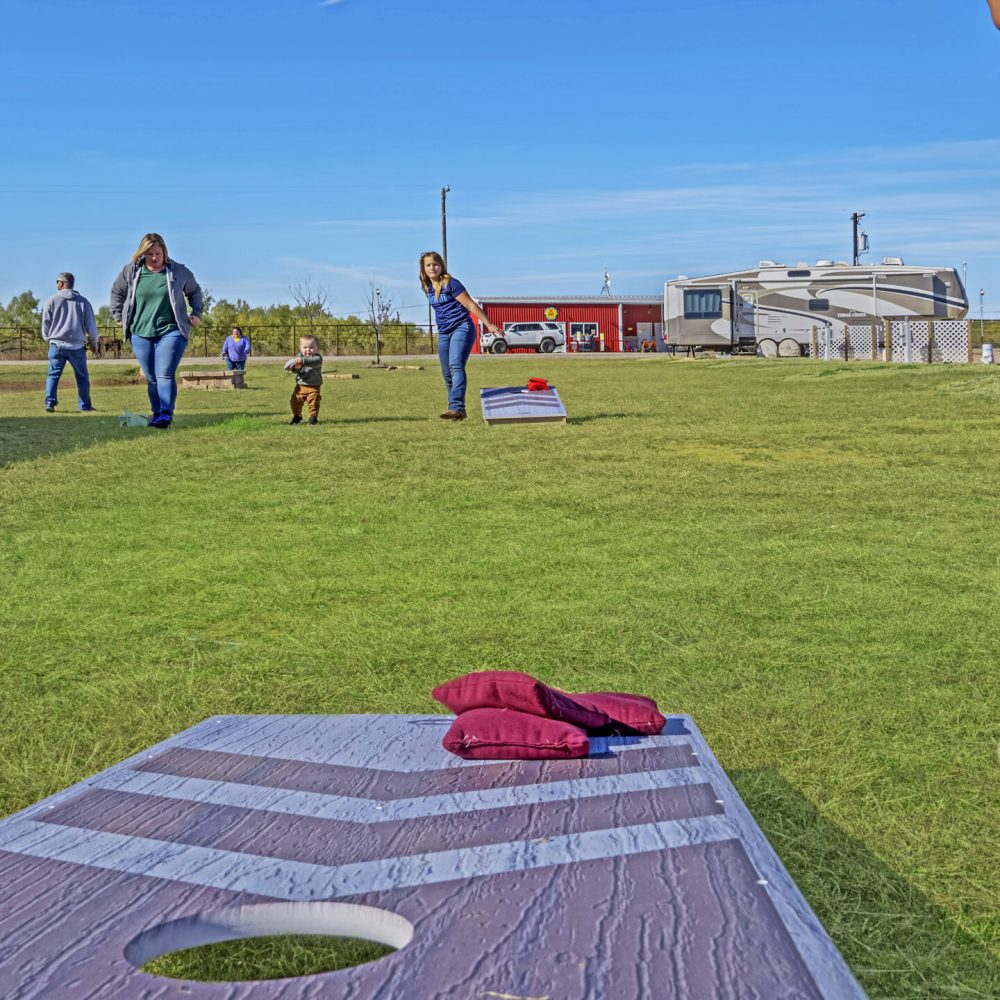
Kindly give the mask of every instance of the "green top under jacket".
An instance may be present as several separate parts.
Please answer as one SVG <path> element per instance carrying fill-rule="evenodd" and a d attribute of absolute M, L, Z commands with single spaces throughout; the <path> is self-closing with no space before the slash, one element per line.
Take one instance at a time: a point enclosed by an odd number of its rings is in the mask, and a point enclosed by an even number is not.
<path fill-rule="evenodd" d="M 166 269 L 155 273 L 142 266 L 135 292 L 135 307 L 131 324 L 131 335 L 146 338 L 154 338 L 179 329 L 169 297 Z"/>

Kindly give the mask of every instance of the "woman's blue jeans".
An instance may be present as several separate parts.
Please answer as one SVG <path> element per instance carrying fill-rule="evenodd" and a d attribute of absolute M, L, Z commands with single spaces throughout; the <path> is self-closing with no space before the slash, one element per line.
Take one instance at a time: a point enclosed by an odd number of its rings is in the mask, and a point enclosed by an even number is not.
<path fill-rule="evenodd" d="M 471 319 L 466 321 L 448 332 L 439 334 L 438 343 L 438 352 L 444 381 L 448 391 L 448 409 L 457 412 L 465 412 L 466 406 L 465 402 L 467 381 L 465 367 L 475 341 L 475 332 Z"/>
<path fill-rule="evenodd" d="M 65 365 L 68 360 L 73 369 L 76 380 L 79 410 L 92 410 L 89 377 L 87 367 L 85 347 L 73 349 L 51 344 L 48 352 L 49 368 L 46 380 L 45 405 L 53 407 L 57 406 L 57 387 Z"/>
<path fill-rule="evenodd" d="M 147 383 L 147 390 L 153 417 L 163 414 L 172 415 L 175 403 L 177 390 L 175 374 L 188 342 L 177 329 L 153 338 L 131 337 L 131 345 Z"/>
<path fill-rule="evenodd" d="M 225 359 L 227 370 L 237 370 L 241 371 L 245 370 L 246 362 L 245 360 L 236 361 L 226 356 Z"/>

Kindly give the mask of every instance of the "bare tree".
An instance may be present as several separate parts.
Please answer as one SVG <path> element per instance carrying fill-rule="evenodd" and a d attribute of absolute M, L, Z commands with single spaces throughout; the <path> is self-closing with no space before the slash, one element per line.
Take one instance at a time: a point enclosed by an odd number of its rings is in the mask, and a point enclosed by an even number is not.
<path fill-rule="evenodd" d="M 319 284 L 313 285 L 311 275 L 307 274 L 306 279 L 294 281 L 289 284 L 289 290 L 297 306 L 305 312 L 307 316 L 314 318 L 324 314 L 330 299 L 329 289 L 325 286 Z"/>
<path fill-rule="evenodd" d="M 376 354 L 375 365 L 381 365 L 381 339 L 383 327 L 391 317 L 393 309 L 393 300 L 387 295 L 383 294 L 382 290 L 373 283 L 369 283 L 366 301 L 369 322 L 373 329 L 375 337 Z"/>

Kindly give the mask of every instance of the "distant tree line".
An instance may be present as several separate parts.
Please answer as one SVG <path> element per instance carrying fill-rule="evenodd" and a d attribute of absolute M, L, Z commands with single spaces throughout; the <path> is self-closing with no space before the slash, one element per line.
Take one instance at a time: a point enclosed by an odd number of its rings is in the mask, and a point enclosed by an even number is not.
<path fill-rule="evenodd" d="M 209 291 L 203 289 L 205 307 L 201 326 L 192 331 L 192 348 L 209 356 L 219 354 L 224 340 L 234 326 L 239 327 L 250 337 L 256 355 L 294 355 L 299 335 L 309 333 L 317 336 L 325 353 L 345 355 L 376 353 L 376 328 L 382 352 L 390 354 L 430 354 L 434 349 L 426 326 L 402 320 L 388 297 L 383 297 L 378 315 L 337 317 L 332 310 L 328 293 L 308 279 L 290 285 L 291 302 L 264 306 L 252 306 L 244 300 L 215 299 Z M 25 291 L 0 306 L 0 355 L 19 347 L 32 355 L 41 353 L 44 346 L 40 340 L 41 302 L 33 292 Z M 92 300 L 101 337 L 113 340 L 121 335 L 107 304 L 99 305 Z"/>

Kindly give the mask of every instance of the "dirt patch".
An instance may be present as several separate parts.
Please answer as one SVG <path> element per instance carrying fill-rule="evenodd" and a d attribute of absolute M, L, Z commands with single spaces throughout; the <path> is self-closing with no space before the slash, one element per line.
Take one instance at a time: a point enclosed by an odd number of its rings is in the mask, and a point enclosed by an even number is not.
<path fill-rule="evenodd" d="M 0 381 L 0 388 L 4 391 L 33 391 L 44 388 L 45 382 L 45 377 L 41 376 L 35 380 L 24 380 Z M 91 387 L 106 387 L 128 385 L 145 384 L 145 378 L 139 375 L 137 376 L 110 378 L 112 377 L 98 378 L 90 378 Z M 68 385 L 73 386 L 72 375 Z M 62 385 L 66 376 L 59 384 Z"/>

